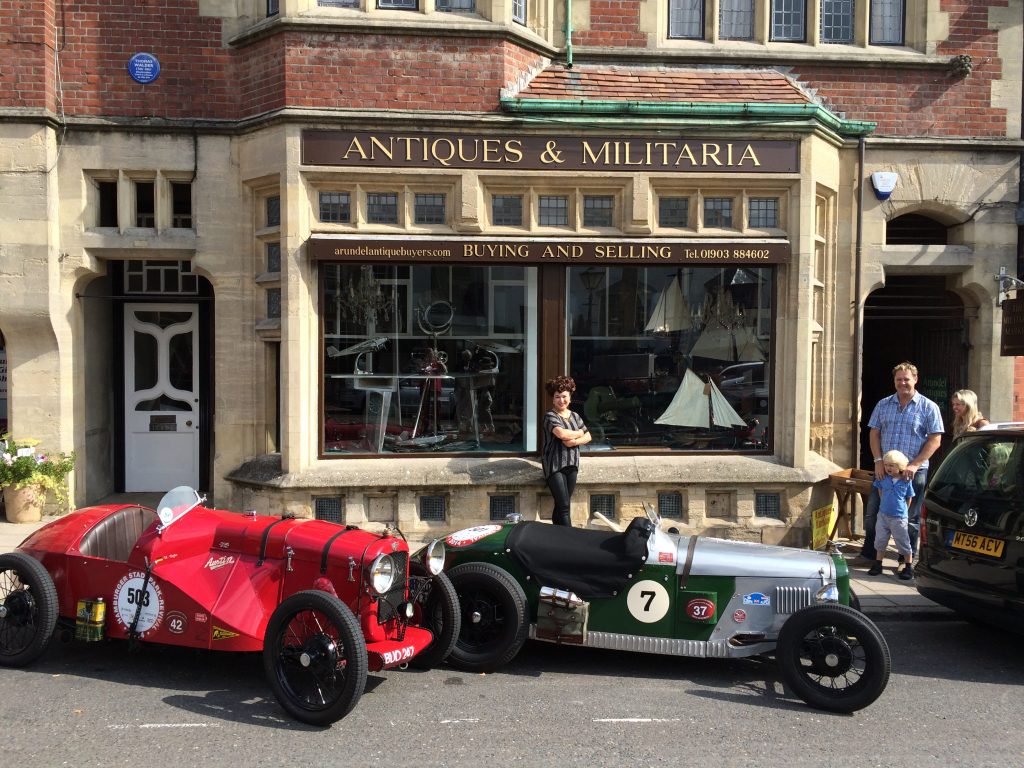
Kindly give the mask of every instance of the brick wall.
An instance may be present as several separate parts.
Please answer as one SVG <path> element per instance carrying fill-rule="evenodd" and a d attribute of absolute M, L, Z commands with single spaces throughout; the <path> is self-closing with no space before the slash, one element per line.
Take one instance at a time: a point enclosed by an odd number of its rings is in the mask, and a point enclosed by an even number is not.
<path fill-rule="evenodd" d="M 647 43 L 647 35 L 639 30 L 639 3 L 634 0 L 591 0 L 589 24 L 587 28 L 573 31 L 573 43 L 583 46 L 594 46 L 614 48 L 619 47 L 645 47 Z"/>
<path fill-rule="evenodd" d="M 52 46 L 54 41 L 53 0 L 14 0 L 0 3 L 0 106 L 28 109 L 53 108 Z"/>
<path fill-rule="evenodd" d="M 0 4 L 0 107 L 58 109 L 52 44 L 58 41 L 64 112 L 76 116 L 238 119 L 287 106 L 320 108 L 340 106 L 362 109 L 425 109 L 475 112 L 497 110 L 500 89 L 543 62 L 540 57 L 509 42 L 488 38 L 437 38 L 409 35 L 286 31 L 235 49 L 224 46 L 221 20 L 199 16 L 197 1 L 65 0 L 56 8 L 53 0 L 13 0 Z M 940 7 L 949 15 L 950 37 L 939 49 L 941 56 L 969 53 L 975 69 L 967 79 L 942 70 L 893 70 L 801 65 L 791 72 L 847 118 L 878 122 L 877 135 L 1006 136 L 1006 112 L 991 108 L 991 82 L 1000 75 L 996 33 L 988 29 L 988 8 L 1006 5 L 1007 0 L 943 0 Z M 647 36 L 639 31 L 639 4 L 634 0 L 591 0 L 589 26 L 574 37 L 579 45 L 645 47 Z M 149 85 L 134 83 L 125 67 L 132 54 L 144 50 L 161 60 L 161 76 Z M 867 76 L 872 88 L 863 88 Z"/>

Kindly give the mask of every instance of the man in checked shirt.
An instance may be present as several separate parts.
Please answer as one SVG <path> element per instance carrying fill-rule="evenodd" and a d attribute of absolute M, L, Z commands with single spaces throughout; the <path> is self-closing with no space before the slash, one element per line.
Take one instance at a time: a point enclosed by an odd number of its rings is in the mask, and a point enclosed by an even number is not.
<path fill-rule="evenodd" d="M 901 362 L 893 368 L 895 394 L 882 399 L 876 404 L 868 423 L 870 430 L 869 442 L 874 460 L 875 479 L 882 479 L 885 475 L 882 456 L 890 450 L 898 450 L 911 459 L 901 475 L 913 481 L 915 496 L 908 513 L 908 527 L 912 551 L 916 556 L 919 537 L 920 517 L 930 458 L 940 446 L 944 426 L 938 405 L 917 391 L 918 370 L 911 362 Z M 880 497 L 877 493 L 871 493 L 865 503 L 864 516 L 865 538 L 860 557 L 872 562 L 876 559 L 874 537 Z"/>

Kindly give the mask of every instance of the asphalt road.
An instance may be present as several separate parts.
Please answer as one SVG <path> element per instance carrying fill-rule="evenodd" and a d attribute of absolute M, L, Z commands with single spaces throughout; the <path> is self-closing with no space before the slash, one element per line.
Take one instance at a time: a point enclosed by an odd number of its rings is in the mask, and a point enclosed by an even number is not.
<path fill-rule="evenodd" d="M 783 689 L 772 659 L 716 660 L 682 659 L 531 644 L 504 672 L 481 676 L 448 669 L 371 674 L 366 692 L 351 715 L 325 730 L 288 720 L 265 684 L 259 657 L 148 646 L 131 654 L 124 643 L 55 645 L 36 664 L 25 670 L 0 669 L 0 712 L 3 764 L 11 766 L 280 766 L 529 766 L 873 766 L 1007 766 L 1024 764 L 1024 732 L 1019 725 L 1024 706 L 1024 669 L 1020 639 L 958 621 L 880 622 L 893 654 L 893 673 L 887 690 L 874 705 L 850 716 L 814 711 Z"/>

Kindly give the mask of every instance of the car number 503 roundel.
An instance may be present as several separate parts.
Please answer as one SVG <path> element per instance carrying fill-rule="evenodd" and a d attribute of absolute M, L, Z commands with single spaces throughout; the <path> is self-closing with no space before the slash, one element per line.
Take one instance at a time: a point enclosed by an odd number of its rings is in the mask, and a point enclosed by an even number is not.
<path fill-rule="evenodd" d="M 164 600 L 159 585 L 151 579 L 146 583 L 145 574 L 141 572 L 129 572 L 119 581 L 114 592 L 114 610 L 117 621 L 126 629 L 130 629 L 137 614 L 139 618 L 134 630 L 141 635 L 160 624 L 164 611 Z"/>
<path fill-rule="evenodd" d="M 644 580 L 633 585 L 628 592 L 626 601 L 629 612 L 636 620 L 645 623 L 654 623 L 665 617 L 669 610 L 670 600 L 667 590 L 661 583 L 651 580 Z"/>

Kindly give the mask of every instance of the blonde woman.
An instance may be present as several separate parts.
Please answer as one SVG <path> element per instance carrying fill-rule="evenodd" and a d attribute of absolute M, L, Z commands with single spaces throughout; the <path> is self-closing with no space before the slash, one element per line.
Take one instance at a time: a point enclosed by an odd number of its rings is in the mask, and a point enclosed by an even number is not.
<path fill-rule="evenodd" d="M 955 392 L 951 399 L 951 406 L 954 414 L 954 418 L 952 426 L 954 439 L 966 431 L 974 431 L 990 422 L 980 413 L 977 402 L 977 396 L 972 390 L 962 389 Z"/>

